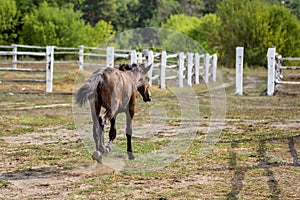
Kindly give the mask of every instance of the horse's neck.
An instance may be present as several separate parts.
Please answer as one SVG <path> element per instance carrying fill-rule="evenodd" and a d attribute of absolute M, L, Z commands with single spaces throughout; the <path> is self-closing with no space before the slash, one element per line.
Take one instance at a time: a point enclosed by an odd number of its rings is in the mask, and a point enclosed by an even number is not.
<path fill-rule="evenodd" d="M 135 88 L 137 88 L 141 86 L 140 84 L 141 84 L 139 80 L 140 80 L 141 76 L 139 73 L 135 73 L 130 71 L 128 74 L 130 78 L 131 81 L 132 79 L 132 84 L 133 84 Z"/>

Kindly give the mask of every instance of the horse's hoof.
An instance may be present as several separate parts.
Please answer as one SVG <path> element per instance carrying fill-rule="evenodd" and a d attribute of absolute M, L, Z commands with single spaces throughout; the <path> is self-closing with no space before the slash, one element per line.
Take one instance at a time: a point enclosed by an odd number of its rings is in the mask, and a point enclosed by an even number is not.
<path fill-rule="evenodd" d="M 129 161 L 130 160 L 134 160 L 135 158 L 132 152 L 127 152 L 128 156 Z"/>
<path fill-rule="evenodd" d="M 102 147 L 102 145 L 99 150 L 100 150 L 100 153 L 104 156 L 106 156 L 108 152 L 106 147 Z"/>
<path fill-rule="evenodd" d="M 109 146 L 106 146 L 106 150 L 107 152 L 111 152 L 112 150 L 111 145 L 107 145 Z"/>
<path fill-rule="evenodd" d="M 98 151 L 94 151 L 92 155 L 92 159 L 97 161 L 98 163 L 102 163 L 102 157 L 100 152 Z"/>

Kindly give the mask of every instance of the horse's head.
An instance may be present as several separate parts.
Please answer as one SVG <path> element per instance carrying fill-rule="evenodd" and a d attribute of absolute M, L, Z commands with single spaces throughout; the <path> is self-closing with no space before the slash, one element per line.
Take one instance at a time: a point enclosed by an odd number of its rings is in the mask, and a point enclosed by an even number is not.
<path fill-rule="evenodd" d="M 151 68 L 151 65 L 147 66 L 147 67 L 143 64 L 134 64 L 130 65 L 124 64 L 119 67 L 119 69 L 122 71 L 130 71 L 135 75 L 136 79 L 136 85 L 138 92 L 142 95 L 144 102 L 152 101 L 151 100 L 151 94 L 149 90 L 149 82 L 150 78 L 148 76 L 148 72 Z"/>
<path fill-rule="evenodd" d="M 145 103 L 152 100 L 151 94 L 149 90 L 149 83 L 150 79 L 148 75 L 148 71 L 151 69 L 151 65 L 147 66 L 147 67 L 143 64 L 138 64 L 136 67 L 138 72 L 137 73 L 139 77 L 137 85 L 138 91 L 142 96 Z"/>

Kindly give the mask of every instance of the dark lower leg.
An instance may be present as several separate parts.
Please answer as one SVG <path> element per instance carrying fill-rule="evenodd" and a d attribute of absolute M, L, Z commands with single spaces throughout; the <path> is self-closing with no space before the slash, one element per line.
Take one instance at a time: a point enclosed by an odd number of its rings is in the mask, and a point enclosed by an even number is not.
<path fill-rule="evenodd" d="M 132 136 L 128 134 L 126 134 L 127 140 L 127 152 L 129 160 L 132 160 L 136 158 L 133 156 L 132 147 L 131 140 Z"/>
<path fill-rule="evenodd" d="M 115 122 L 115 118 L 112 118 L 111 121 L 111 125 L 109 133 L 109 137 L 111 142 L 116 138 L 116 129 Z"/>
<path fill-rule="evenodd" d="M 107 146 L 108 151 L 111 151 L 112 149 L 112 144 L 114 140 L 116 137 L 116 129 L 115 122 L 115 118 L 112 118 L 110 122 L 111 122 L 111 125 L 109 133 L 109 142 Z"/>

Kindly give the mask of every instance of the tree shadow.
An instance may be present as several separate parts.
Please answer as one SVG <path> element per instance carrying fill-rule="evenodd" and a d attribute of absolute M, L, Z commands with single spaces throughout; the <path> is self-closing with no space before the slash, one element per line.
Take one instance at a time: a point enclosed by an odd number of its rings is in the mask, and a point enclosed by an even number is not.
<path fill-rule="evenodd" d="M 288 138 L 289 142 L 289 150 L 293 159 L 293 162 L 294 166 L 300 166 L 300 159 L 297 152 L 295 148 L 295 140 L 299 140 L 296 142 L 300 143 L 300 137 L 296 138 L 294 137 L 290 137 L 292 138 Z"/>
<path fill-rule="evenodd" d="M 53 167 L 43 167 L 39 168 L 34 168 L 36 169 L 28 168 L 20 170 L 17 170 L 0 174 L 0 179 L 9 181 L 10 180 L 23 180 L 36 178 L 40 179 L 53 176 L 56 176 L 60 174 L 64 171 L 68 171 L 66 169 L 62 169 Z"/>
<path fill-rule="evenodd" d="M 267 152 L 266 142 L 271 142 L 275 139 L 270 139 L 258 140 L 259 145 L 259 149 L 257 150 L 258 154 L 257 166 L 247 167 L 239 167 L 237 163 L 237 154 L 234 149 L 239 146 L 240 141 L 232 141 L 231 146 L 229 162 L 229 168 L 221 168 L 215 169 L 212 171 L 234 170 L 233 176 L 231 180 L 231 190 L 226 196 L 227 199 L 238 199 L 238 194 L 242 191 L 243 187 L 243 181 L 245 178 L 245 173 L 249 170 L 258 169 L 262 169 L 265 171 L 265 175 L 268 179 L 268 183 L 270 194 L 270 199 L 274 200 L 278 200 L 281 194 L 281 190 L 278 185 L 278 181 L 276 179 L 272 170 L 273 167 L 286 166 L 300 166 L 300 160 L 297 152 L 295 148 L 295 141 L 300 141 L 300 136 L 293 136 L 295 137 L 282 138 L 279 140 L 287 139 L 288 141 L 289 149 L 291 156 L 293 159 L 293 163 L 282 162 L 278 163 L 272 163 L 270 158 L 268 158 L 266 150 Z M 244 140 L 240 142 L 245 142 Z"/>
<path fill-rule="evenodd" d="M 232 189 L 231 190 L 227 195 L 227 199 L 238 199 L 237 196 L 239 194 L 243 187 L 243 182 L 242 182 L 244 179 L 246 169 L 244 168 L 238 167 L 237 162 L 237 155 L 235 151 L 234 152 L 234 148 L 238 147 L 238 142 L 234 141 L 232 142 L 231 143 L 231 147 L 229 165 L 229 169 L 230 169 L 234 170 L 234 174 L 231 180 Z"/>
<path fill-rule="evenodd" d="M 269 160 L 271 160 L 267 157 L 266 152 L 266 142 L 265 140 L 261 140 L 260 142 L 259 140 L 259 148 L 258 153 L 259 157 L 258 162 L 258 168 L 260 168 L 266 171 L 266 175 L 268 178 L 268 182 L 270 193 L 270 199 L 274 200 L 278 200 L 280 195 L 281 191 L 278 186 L 278 181 L 275 179 L 274 174 L 271 169 L 273 167 Z"/>

